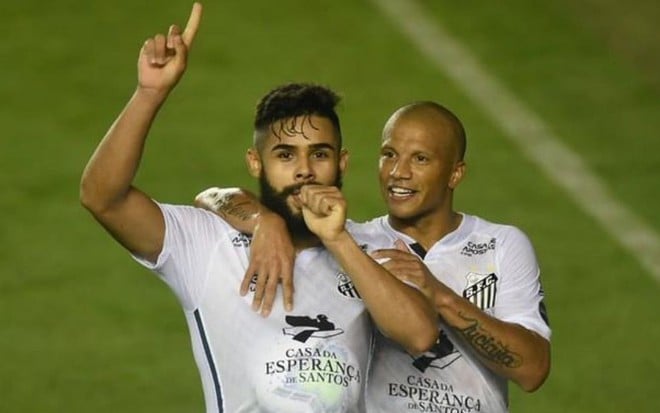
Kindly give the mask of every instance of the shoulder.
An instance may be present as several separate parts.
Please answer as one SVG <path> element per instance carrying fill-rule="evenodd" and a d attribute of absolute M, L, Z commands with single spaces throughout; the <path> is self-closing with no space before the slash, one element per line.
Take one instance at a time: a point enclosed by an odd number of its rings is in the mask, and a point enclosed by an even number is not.
<path fill-rule="evenodd" d="M 464 215 L 474 222 L 472 229 L 473 233 L 492 237 L 501 243 L 510 244 L 521 243 L 530 243 L 529 237 L 527 235 L 523 230 L 518 227 L 513 225 L 493 222 L 477 216 L 469 215 Z"/>
<path fill-rule="evenodd" d="M 217 215 L 204 209 L 186 205 L 157 203 L 164 216 L 167 228 L 172 229 L 176 228 L 203 231 L 211 230 L 218 233 L 229 232 L 233 229 L 227 222 Z"/>
<path fill-rule="evenodd" d="M 386 216 L 381 216 L 365 222 L 358 222 L 350 220 L 347 220 L 346 227 L 347 230 L 359 244 L 369 244 L 379 248 L 390 247 L 396 238 L 394 234 L 393 235 L 386 224 L 385 225 Z"/>
<path fill-rule="evenodd" d="M 514 225 L 491 222 L 479 217 L 473 217 L 475 220 L 474 230 L 473 234 L 480 234 L 474 238 L 482 240 L 482 245 L 474 243 L 471 246 L 483 247 L 489 250 L 494 250 L 496 258 L 500 264 L 508 263 L 512 265 L 525 263 L 536 266 L 536 254 L 531 241 L 527 234 L 521 229 Z"/>

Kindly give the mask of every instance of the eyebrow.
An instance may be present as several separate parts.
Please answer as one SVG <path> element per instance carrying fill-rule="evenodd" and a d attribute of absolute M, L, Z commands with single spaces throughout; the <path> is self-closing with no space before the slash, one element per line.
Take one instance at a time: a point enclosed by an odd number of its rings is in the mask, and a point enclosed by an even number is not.
<path fill-rule="evenodd" d="M 319 143 L 315 144 L 311 144 L 306 147 L 313 151 L 322 149 L 329 150 L 334 152 L 336 150 L 335 147 L 330 144 L 326 143 Z M 296 150 L 300 146 L 285 144 L 278 144 L 271 148 L 271 152 L 279 150 L 287 150 L 292 151 Z"/>

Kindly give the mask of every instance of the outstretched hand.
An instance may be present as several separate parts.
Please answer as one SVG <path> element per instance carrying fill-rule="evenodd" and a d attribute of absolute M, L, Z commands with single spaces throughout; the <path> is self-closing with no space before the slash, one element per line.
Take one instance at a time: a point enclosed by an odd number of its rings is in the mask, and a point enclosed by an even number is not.
<path fill-rule="evenodd" d="M 278 285 L 282 285 L 283 298 L 285 310 L 290 312 L 293 308 L 294 287 L 293 276 L 293 270 L 295 258 L 295 250 L 285 223 L 279 215 L 271 213 L 262 215 L 253 235 L 250 250 L 250 261 L 240 288 L 240 293 L 243 297 L 250 291 L 254 291 L 252 310 L 259 311 L 262 316 L 267 317 L 271 312 L 276 296 Z"/>
<path fill-rule="evenodd" d="M 185 71 L 187 63 L 187 58 L 200 24 L 202 12 L 202 5 L 197 2 L 193 4 L 192 10 L 185 28 L 182 33 L 178 25 L 170 25 L 167 35 L 157 34 L 153 37 L 146 40 L 140 52 L 138 63 L 138 81 L 139 87 L 153 92 L 166 93 L 172 90 L 178 82 Z"/>
<path fill-rule="evenodd" d="M 259 204 L 257 198 L 247 191 L 237 188 L 225 188 L 211 187 L 201 192 L 195 198 L 194 205 L 212 212 L 223 218 L 226 222 L 239 231 L 253 235 L 250 245 L 250 261 L 240 288 L 240 294 L 244 296 L 251 292 L 253 293 L 252 308 L 265 317 L 271 313 L 277 294 L 278 284 L 282 286 L 284 306 L 286 311 L 292 311 L 294 294 L 293 271 L 295 256 L 295 249 L 285 221 L 281 216 L 268 210 Z"/>

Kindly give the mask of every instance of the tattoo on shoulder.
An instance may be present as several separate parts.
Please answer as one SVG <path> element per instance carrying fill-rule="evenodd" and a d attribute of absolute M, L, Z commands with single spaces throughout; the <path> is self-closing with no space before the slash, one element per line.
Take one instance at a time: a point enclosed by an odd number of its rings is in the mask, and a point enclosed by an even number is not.
<path fill-rule="evenodd" d="M 487 330 L 483 329 L 477 320 L 466 317 L 462 312 L 458 315 L 470 324 L 466 327 L 458 330 L 463 336 L 481 356 L 490 361 L 508 368 L 516 368 L 522 365 L 522 357 L 518 354 L 512 351 L 503 343 L 493 337 Z"/>

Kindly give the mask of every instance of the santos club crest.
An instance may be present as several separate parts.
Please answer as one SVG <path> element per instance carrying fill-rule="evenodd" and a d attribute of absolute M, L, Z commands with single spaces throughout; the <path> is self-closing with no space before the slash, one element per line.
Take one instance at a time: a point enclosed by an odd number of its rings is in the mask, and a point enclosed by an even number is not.
<path fill-rule="evenodd" d="M 336 274 L 337 280 L 337 291 L 344 296 L 348 298 L 359 299 L 361 298 L 357 290 L 353 284 L 349 276 L 343 272 L 339 272 Z"/>
<path fill-rule="evenodd" d="M 478 307 L 483 310 L 493 307 L 495 304 L 497 289 L 497 284 L 498 278 L 495 273 L 483 274 L 470 273 L 466 275 L 467 281 L 467 285 L 463 292 L 463 297 L 467 299 Z"/>

